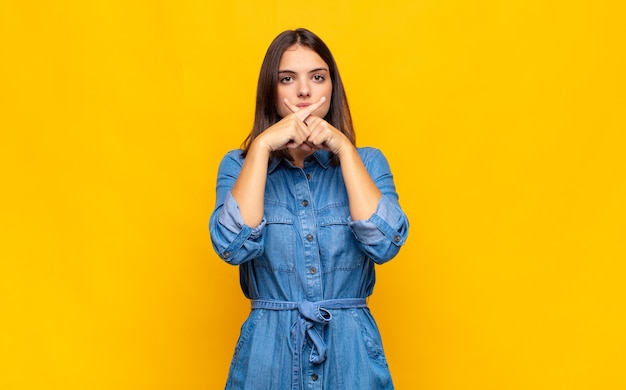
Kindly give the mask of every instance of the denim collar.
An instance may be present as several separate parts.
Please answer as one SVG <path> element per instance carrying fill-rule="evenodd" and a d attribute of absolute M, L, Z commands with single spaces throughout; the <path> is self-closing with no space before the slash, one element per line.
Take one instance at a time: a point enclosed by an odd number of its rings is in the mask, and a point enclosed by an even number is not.
<path fill-rule="evenodd" d="M 331 152 L 324 150 L 318 150 L 311 155 L 305 158 L 305 166 L 311 162 L 317 162 L 322 168 L 327 169 L 330 165 L 332 156 Z M 280 158 L 272 158 L 269 164 L 268 170 L 268 174 L 270 174 L 282 163 L 289 164 L 287 165 L 293 167 L 292 163 L 286 159 Z"/>

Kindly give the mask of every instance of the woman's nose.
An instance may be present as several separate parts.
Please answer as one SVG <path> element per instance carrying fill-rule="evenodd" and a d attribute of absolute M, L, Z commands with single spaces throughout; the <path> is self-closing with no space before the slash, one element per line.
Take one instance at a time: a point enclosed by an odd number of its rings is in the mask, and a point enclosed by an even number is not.
<path fill-rule="evenodd" d="M 307 83 L 303 82 L 299 83 L 298 97 L 310 97 L 310 89 Z"/>

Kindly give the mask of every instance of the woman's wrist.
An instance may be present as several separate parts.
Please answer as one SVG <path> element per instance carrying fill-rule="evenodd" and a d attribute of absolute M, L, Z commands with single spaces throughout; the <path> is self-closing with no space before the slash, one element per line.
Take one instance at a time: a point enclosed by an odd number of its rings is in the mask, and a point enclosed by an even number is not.
<path fill-rule="evenodd" d="M 345 137 L 345 141 L 340 144 L 338 148 L 334 151 L 333 152 L 339 159 L 340 160 L 352 157 L 358 154 L 355 145 L 354 145 L 346 138 Z"/>
<path fill-rule="evenodd" d="M 260 153 L 269 158 L 269 156 L 272 152 L 273 151 L 271 147 L 265 142 L 262 135 L 257 136 L 255 140 L 251 143 L 248 154 L 254 154 L 256 155 Z"/>

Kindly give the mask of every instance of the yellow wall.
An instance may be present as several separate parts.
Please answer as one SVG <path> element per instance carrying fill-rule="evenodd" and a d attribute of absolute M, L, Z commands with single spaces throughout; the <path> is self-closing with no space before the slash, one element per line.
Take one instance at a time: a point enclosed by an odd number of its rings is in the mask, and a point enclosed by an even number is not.
<path fill-rule="evenodd" d="M 393 166 L 402 203 L 412 221 L 409 241 L 397 259 L 378 269 L 378 285 L 370 304 L 378 320 L 398 389 L 625 389 L 626 167 L 626 46 L 625 9 L 621 1 L 430 0 L 373 2 L 322 0 L 316 2 L 128 1 L 4 1 L 0 2 L 0 145 L 2 225 L 0 248 L 0 389 L 222 389 L 239 327 L 249 307 L 239 290 L 237 269 L 223 264 L 212 251 L 206 226 L 213 205 L 216 167 L 224 152 L 239 145 L 251 125 L 257 71 L 269 41 L 283 29 L 305 26 L 318 33 L 334 51 L 347 86 L 360 144 L 381 147 Z"/>

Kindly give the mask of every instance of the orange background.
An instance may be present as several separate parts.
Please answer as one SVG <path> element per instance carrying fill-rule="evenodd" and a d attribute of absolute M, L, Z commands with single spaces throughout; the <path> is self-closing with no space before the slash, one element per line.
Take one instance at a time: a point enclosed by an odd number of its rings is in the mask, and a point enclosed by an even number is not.
<path fill-rule="evenodd" d="M 257 74 L 268 43 L 281 30 L 304 26 L 318 33 L 333 50 L 346 84 L 360 144 L 381 147 L 392 165 L 402 204 L 412 220 L 409 240 L 395 261 L 378 268 L 378 284 L 370 304 L 378 321 L 397 389 L 625 389 L 626 314 L 626 178 L 626 44 L 625 6 L 619 1 L 440 0 L 370 2 L 322 0 L 316 2 L 102 1 L 5 1 L 0 2 L 0 163 L 2 168 L 0 262 L 0 389 L 222 389 L 236 339 L 249 307 L 239 290 L 237 269 L 221 262 L 211 248 L 206 224 L 213 206 L 217 164 L 227 150 L 238 147 L 251 127 Z"/>

